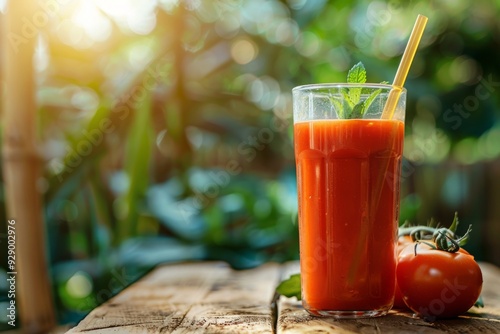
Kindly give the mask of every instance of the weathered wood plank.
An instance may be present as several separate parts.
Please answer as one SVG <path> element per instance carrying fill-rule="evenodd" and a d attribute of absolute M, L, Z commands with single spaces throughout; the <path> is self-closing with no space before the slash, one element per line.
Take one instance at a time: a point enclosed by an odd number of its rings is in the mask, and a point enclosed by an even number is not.
<path fill-rule="evenodd" d="M 276 264 L 268 264 L 254 270 L 241 272 L 235 271 L 222 263 L 193 263 L 159 267 L 147 276 L 92 312 L 69 333 L 173 333 L 213 332 L 224 333 L 273 333 L 273 315 L 271 303 L 275 287 L 279 279 L 280 266 Z"/>
<path fill-rule="evenodd" d="M 388 316 L 370 319 L 348 320 L 336 320 L 328 318 L 320 318 L 309 315 L 295 299 L 281 297 L 278 303 L 278 309 L 277 334 L 304 333 L 313 333 L 317 332 L 342 334 L 347 333 L 388 333 L 475 333 L 479 332 L 500 333 L 500 290 L 500 269 L 490 264 L 481 264 L 484 278 L 483 298 L 486 305 L 484 309 L 472 309 L 470 313 L 455 319 L 438 321 L 430 323 L 413 316 L 412 312 L 396 311 L 391 311 Z M 297 263 L 291 263 L 283 272 L 297 272 Z"/>
<path fill-rule="evenodd" d="M 229 268 L 225 265 L 216 265 L 208 264 L 184 265 L 176 265 L 160 267 L 100 307 L 94 310 L 74 329 L 70 333 L 90 332 L 95 333 L 104 333 L 109 331 L 105 329 L 118 329 L 132 333 L 140 333 L 146 328 L 161 328 L 165 325 L 167 330 L 172 330 L 179 325 L 192 304 L 200 301 L 208 292 L 217 280 L 224 280 L 229 274 Z"/>
<path fill-rule="evenodd" d="M 280 280 L 280 266 L 276 264 L 268 264 L 254 270 L 237 272 L 233 271 L 225 281 L 220 280 L 216 283 L 202 301 L 191 308 L 181 323 L 173 333 L 177 334 L 182 333 L 273 333 L 274 323 L 273 319 L 274 313 L 271 304 L 275 288 Z"/>

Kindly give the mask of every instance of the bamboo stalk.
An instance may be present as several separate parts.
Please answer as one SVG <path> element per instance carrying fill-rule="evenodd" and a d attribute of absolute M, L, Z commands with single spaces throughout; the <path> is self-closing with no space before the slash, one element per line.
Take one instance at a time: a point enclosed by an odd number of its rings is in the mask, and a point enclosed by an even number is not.
<path fill-rule="evenodd" d="M 6 14 L 4 18 L 3 63 L 5 89 L 3 103 L 3 165 L 7 214 L 9 219 L 15 220 L 16 254 L 16 304 L 23 331 L 33 333 L 46 332 L 55 326 L 55 317 L 46 261 L 45 237 L 41 194 L 37 186 L 40 180 L 42 163 L 36 148 L 36 116 L 35 87 L 33 61 L 34 47 L 39 27 L 34 19 L 45 13 L 35 7 L 35 0 L 24 0 L 22 1 L 8 1 Z"/>

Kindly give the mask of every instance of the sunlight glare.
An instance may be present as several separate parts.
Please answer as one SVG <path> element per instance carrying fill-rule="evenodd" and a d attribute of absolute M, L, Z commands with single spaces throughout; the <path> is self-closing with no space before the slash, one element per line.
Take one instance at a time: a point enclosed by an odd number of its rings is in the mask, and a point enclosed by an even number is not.
<path fill-rule="evenodd" d="M 68 19 L 64 19 L 63 21 L 59 23 L 57 30 L 57 34 L 59 38 L 64 44 L 76 47 L 82 48 L 89 47 L 88 43 L 83 44 L 84 39 L 83 35 L 83 29 L 80 27 L 75 25 L 72 21 Z"/>
<path fill-rule="evenodd" d="M 93 0 L 100 9 L 112 18 L 123 29 L 125 29 L 141 35 L 146 35 L 152 31 L 156 25 L 156 16 L 155 12 L 157 5 L 157 0 L 145 0 L 141 1 L 131 0 L 124 0 L 120 1 L 112 0 Z"/>
<path fill-rule="evenodd" d="M 179 0 L 159 0 L 159 5 L 167 12 L 171 12 L 178 6 L 179 2 Z"/>
<path fill-rule="evenodd" d="M 84 30 L 86 35 L 90 38 L 95 41 L 104 41 L 110 37 L 111 33 L 111 24 L 108 18 L 101 13 L 95 3 L 87 0 L 88 1 L 80 1 L 79 5 L 72 15 L 72 19 L 73 23 Z"/>

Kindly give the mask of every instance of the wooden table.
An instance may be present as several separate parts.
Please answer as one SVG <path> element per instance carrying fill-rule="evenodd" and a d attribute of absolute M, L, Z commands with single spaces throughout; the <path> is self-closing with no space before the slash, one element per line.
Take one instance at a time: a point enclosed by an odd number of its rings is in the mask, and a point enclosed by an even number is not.
<path fill-rule="evenodd" d="M 296 300 L 283 297 L 276 299 L 274 291 L 279 281 L 291 273 L 298 272 L 298 263 L 278 264 L 270 263 L 251 270 L 235 271 L 225 264 L 218 262 L 202 262 L 160 266 L 143 278 L 101 306 L 92 311 L 79 325 L 68 332 L 93 334 L 98 333 L 317 333 L 474 333 L 478 332 L 491 333 L 500 333 L 500 269 L 494 265 L 481 263 L 484 278 L 483 297 L 486 306 L 482 309 L 473 308 L 472 312 L 452 320 L 441 320 L 431 323 L 413 317 L 411 313 L 392 310 L 388 316 L 377 318 L 353 320 L 337 320 L 310 316 Z"/>

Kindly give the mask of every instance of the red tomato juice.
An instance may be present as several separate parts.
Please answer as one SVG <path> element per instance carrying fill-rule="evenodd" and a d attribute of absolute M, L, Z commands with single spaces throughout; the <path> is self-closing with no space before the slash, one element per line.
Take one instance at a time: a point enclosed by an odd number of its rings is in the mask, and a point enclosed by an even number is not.
<path fill-rule="evenodd" d="M 294 127 L 295 152 L 297 168 L 299 210 L 300 254 L 302 285 L 302 297 L 305 308 L 314 313 L 323 310 L 361 311 L 366 310 L 389 310 L 394 300 L 396 256 L 395 252 L 399 206 L 399 192 L 401 161 L 403 147 L 404 125 L 402 121 L 386 120 L 352 119 L 348 120 L 315 120 L 296 123 Z"/>

